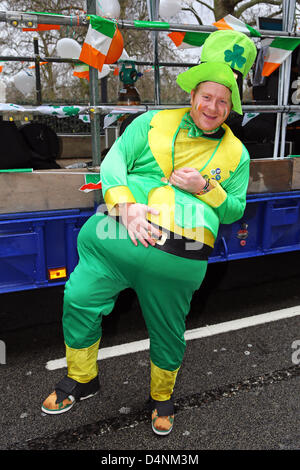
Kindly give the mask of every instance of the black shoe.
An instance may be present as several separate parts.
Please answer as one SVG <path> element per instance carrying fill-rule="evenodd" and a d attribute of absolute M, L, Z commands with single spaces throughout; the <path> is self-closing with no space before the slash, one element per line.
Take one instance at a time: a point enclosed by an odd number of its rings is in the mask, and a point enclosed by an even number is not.
<path fill-rule="evenodd" d="M 64 412 L 69 411 L 76 401 L 86 399 L 91 397 L 97 394 L 100 388 L 99 384 L 99 380 L 98 375 L 88 383 L 80 383 L 66 376 L 55 386 L 55 391 L 51 393 L 43 403 L 42 408 L 42 412 L 49 414 L 59 414 Z"/>
<path fill-rule="evenodd" d="M 151 416 L 152 424 L 152 429 L 156 435 L 168 435 L 172 431 L 174 423 L 174 400 L 172 395 L 169 400 L 163 401 L 159 401 L 155 400 L 150 397 L 148 405 L 152 412 L 152 418 Z"/>

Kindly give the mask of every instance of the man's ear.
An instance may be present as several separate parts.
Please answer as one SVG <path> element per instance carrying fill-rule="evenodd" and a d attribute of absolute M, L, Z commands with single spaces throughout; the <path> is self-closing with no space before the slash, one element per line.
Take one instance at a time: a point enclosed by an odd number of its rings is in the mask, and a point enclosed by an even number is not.
<path fill-rule="evenodd" d="M 190 102 L 192 105 L 192 100 L 194 99 L 195 91 L 193 88 L 191 91 Z"/>

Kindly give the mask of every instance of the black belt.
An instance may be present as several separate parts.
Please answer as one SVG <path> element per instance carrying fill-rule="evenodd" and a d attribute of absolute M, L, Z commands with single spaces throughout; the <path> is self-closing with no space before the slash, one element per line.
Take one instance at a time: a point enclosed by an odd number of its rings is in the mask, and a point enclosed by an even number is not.
<path fill-rule="evenodd" d="M 203 260 L 207 260 L 209 255 L 213 252 L 213 248 L 201 242 L 194 240 L 188 238 L 169 231 L 166 229 L 158 226 L 151 221 L 151 224 L 159 229 L 163 233 L 161 238 L 157 242 L 154 247 L 168 253 L 173 254 L 177 256 L 186 258 L 190 259 Z"/>
<path fill-rule="evenodd" d="M 213 249 L 212 247 L 201 242 L 194 240 L 188 238 L 177 234 L 170 231 L 151 222 L 152 225 L 157 228 L 162 232 L 162 237 L 158 239 L 154 247 L 162 251 L 181 257 L 190 259 L 201 260 L 207 260 L 209 255 L 212 253 Z M 120 216 L 113 216 L 109 215 L 111 217 L 120 223 L 122 223 Z M 103 212 L 108 215 L 108 211 L 100 211 Z"/>

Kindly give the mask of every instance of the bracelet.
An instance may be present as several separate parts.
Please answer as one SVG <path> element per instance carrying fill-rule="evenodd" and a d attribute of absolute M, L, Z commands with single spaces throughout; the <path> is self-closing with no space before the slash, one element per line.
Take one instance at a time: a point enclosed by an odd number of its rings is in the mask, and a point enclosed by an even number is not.
<path fill-rule="evenodd" d="M 205 185 L 202 189 L 202 190 L 195 194 L 198 195 L 202 195 L 208 192 L 209 184 L 210 186 L 210 180 L 209 177 L 206 181 Z"/>

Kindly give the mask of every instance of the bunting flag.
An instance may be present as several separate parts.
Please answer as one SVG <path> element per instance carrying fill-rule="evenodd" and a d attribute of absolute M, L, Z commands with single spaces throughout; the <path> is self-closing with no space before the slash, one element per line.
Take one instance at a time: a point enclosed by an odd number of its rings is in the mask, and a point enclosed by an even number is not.
<path fill-rule="evenodd" d="M 74 66 L 73 76 L 77 76 L 76 77 L 89 80 L 89 66 L 85 64 L 80 63 L 76 63 Z"/>
<path fill-rule="evenodd" d="M 209 33 L 195 32 L 172 32 L 168 34 L 168 35 L 178 49 L 185 49 L 189 48 L 200 47 L 202 46 L 209 35 Z"/>
<path fill-rule="evenodd" d="M 38 23 L 36 28 L 22 28 L 23 31 L 41 31 L 58 30 L 60 29 L 60 25 L 54 24 L 40 24 Z M 25 13 L 31 14 L 46 15 L 48 15 L 62 17 L 63 15 L 46 12 L 39 12 L 29 11 Z"/>
<path fill-rule="evenodd" d="M 60 30 L 60 25 L 44 24 L 38 24 L 36 28 L 22 28 L 22 30 L 23 32 L 28 31 L 43 31 L 56 30 Z"/>
<path fill-rule="evenodd" d="M 101 181 L 98 183 L 89 183 L 85 184 L 79 188 L 79 190 L 84 192 L 87 193 L 94 190 L 98 190 L 102 188 L 102 184 Z"/>
<path fill-rule="evenodd" d="M 281 65 L 300 43 L 300 39 L 288 37 L 277 37 L 271 43 L 264 58 L 264 63 L 262 72 L 262 76 L 268 76 Z"/>
<path fill-rule="evenodd" d="M 292 113 L 288 113 L 288 118 L 286 124 L 287 125 L 293 124 L 292 123 L 297 121 L 300 120 L 300 113 L 290 112 Z"/>
<path fill-rule="evenodd" d="M 90 175 L 85 175 L 85 184 L 80 187 L 79 190 L 84 192 L 87 193 L 94 190 L 98 190 L 102 188 L 102 184 L 100 180 L 99 179 L 99 175 L 97 174 L 88 174 Z"/>
<path fill-rule="evenodd" d="M 116 30 L 116 23 L 105 18 L 99 17 L 94 15 L 90 15 L 90 22 L 86 38 L 83 44 L 79 60 L 101 71 L 111 44 L 114 35 Z"/>
<path fill-rule="evenodd" d="M 250 31 L 250 35 L 254 37 L 261 37 L 261 35 L 258 31 L 242 21 L 229 14 L 225 16 L 225 17 L 214 23 L 212 24 L 215 26 L 220 30 L 232 30 L 239 31 L 245 33 L 249 33 Z"/>
<path fill-rule="evenodd" d="M 119 114 L 115 114 L 111 113 L 104 116 L 104 123 L 103 127 L 104 129 L 108 128 L 111 124 L 116 123 L 117 120 L 122 117 L 126 115 L 121 113 Z"/>
<path fill-rule="evenodd" d="M 40 67 L 42 65 L 48 64 L 48 62 L 44 61 L 45 62 L 41 62 L 39 63 Z M 33 65 L 32 66 L 28 66 L 28 69 L 33 69 L 37 66 Z"/>
<path fill-rule="evenodd" d="M 242 123 L 241 125 L 244 126 L 251 120 L 256 117 L 259 116 L 260 113 L 245 113 L 243 118 Z"/>

